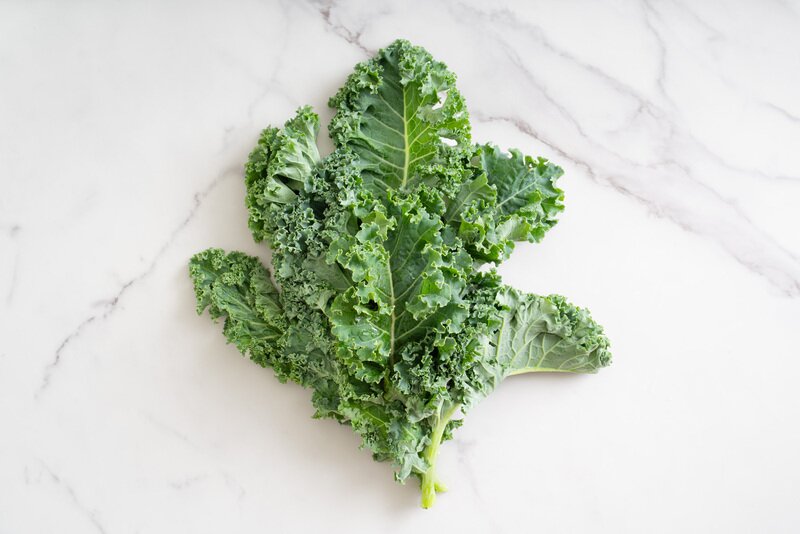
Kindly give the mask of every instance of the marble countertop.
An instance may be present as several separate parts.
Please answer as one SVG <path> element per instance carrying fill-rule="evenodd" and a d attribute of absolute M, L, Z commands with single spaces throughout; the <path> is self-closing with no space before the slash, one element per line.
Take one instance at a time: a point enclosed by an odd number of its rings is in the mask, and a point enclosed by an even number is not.
<path fill-rule="evenodd" d="M 59 3 L 3 2 L 0 6 L 0 533 L 427 532 L 787 533 L 800 531 L 800 386 L 800 31 L 800 4 L 796 1 L 749 2 L 627 1 L 606 2 L 286 2 Z M 564 167 L 567 210 L 541 245 L 521 245 L 500 271 L 509 283 L 531 292 L 560 292 L 590 309 L 613 341 L 614 366 L 594 376 L 528 376 L 511 378 L 470 414 L 454 440 L 443 445 L 439 469 L 451 488 L 430 511 L 418 509 L 418 488 L 393 482 L 389 465 L 374 463 L 349 428 L 311 419 L 310 392 L 283 383 L 238 355 L 206 317 L 197 317 L 186 265 L 190 254 L 212 245 L 266 256 L 247 231 L 242 166 L 262 127 L 284 122 L 300 104 L 311 104 L 328 120 L 327 100 L 355 65 L 398 36 L 424 46 L 456 72 L 472 116 L 474 138 L 548 157 Z"/>

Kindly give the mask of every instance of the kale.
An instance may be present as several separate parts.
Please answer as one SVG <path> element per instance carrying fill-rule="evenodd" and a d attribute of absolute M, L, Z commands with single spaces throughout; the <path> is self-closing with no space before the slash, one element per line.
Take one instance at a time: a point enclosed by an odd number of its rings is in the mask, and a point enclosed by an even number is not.
<path fill-rule="evenodd" d="M 434 471 L 439 446 L 462 421 L 454 416 L 465 413 L 509 375 L 538 371 L 592 372 L 611 363 L 607 339 L 588 313 L 558 296 L 532 296 L 503 285 L 496 272 L 479 267 L 508 259 L 517 241 L 539 242 L 563 209 L 563 192 L 555 185 L 563 170 L 548 161 L 471 142 L 468 111 L 451 72 L 422 49 L 400 39 L 358 66 L 329 104 L 337 110 L 328 129 L 336 149 L 322 159 L 316 145 L 319 117 L 306 106 L 282 127 L 264 130 L 245 167 L 249 226 L 256 241 L 266 241 L 272 251 L 274 280 L 259 260 L 237 252 L 209 249 L 194 256 L 189 264 L 200 313 L 209 308 L 212 318 L 224 318 L 224 336 L 258 364 L 272 368 L 280 381 L 290 380 L 312 389 L 315 417 L 332 418 L 351 426 L 377 460 L 392 462 L 399 482 L 413 476 L 420 478 L 423 507 L 430 507 L 443 487 Z"/>

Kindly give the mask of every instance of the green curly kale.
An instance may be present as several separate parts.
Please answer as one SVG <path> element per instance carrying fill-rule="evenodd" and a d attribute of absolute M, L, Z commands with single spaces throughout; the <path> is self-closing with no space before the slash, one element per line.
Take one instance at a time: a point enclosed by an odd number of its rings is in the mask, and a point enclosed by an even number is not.
<path fill-rule="evenodd" d="M 437 491 L 445 490 L 434 471 L 439 446 L 462 421 L 454 418 L 491 392 L 508 375 L 539 371 L 592 372 L 611 363 L 607 337 L 586 311 L 571 305 L 563 297 L 527 295 L 503 285 L 497 273 L 478 271 L 482 264 L 505 261 L 518 241 L 539 242 L 563 209 L 563 192 L 554 185 L 563 170 L 544 159 L 533 159 L 513 149 L 508 155 L 493 145 L 472 145 L 467 109 L 451 72 L 422 49 L 400 39 L 356 67 L 341 90 L 329 102 L 336 111 L 329 128 L 336 150 L 322 159 L 315 144 L 320 119 L 306 106 L 281 129 L 269 128 L 263 132 L 245 167 L 249 226 L 256 241 L 266 240 L 273 252 L 273 279 L 258 259 L 213 248 L 195 255 L 189 263 L 200 313 L 209 308 L 212 318 L 224 318 L 224 336 L 258 364 L 272 368 L 280 381 L 290 380 L 312 389 L 316 417 L 329 417 L 350 425 L 377 460 L 393 462 L 397 481 L 413 476 L 420 478 L 423 507 L 432 506 Z"/>

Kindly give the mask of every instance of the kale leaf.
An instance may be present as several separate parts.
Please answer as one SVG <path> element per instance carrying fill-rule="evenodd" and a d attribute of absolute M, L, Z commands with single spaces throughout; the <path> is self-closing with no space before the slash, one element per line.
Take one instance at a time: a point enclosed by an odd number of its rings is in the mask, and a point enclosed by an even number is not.
<path fill-rule="evenodd" d="M 266 240 L 273 253 L 273 276 L 256 258 L 212 248 L 194 256 L 189 264 L 200 314 L 208 308 L 213 319 L 224 318 L 224 336 L 258 364 L 272 368 L 280 381 L 290 380 L 312 389 L 316 417 L 333 418 L 352 427 L 377 460 L 392 462 L 399 482 L 413 476 L 420 478 L 423 507 L 432 506 L 437 491 L 445 490 L 434 470 L 439 446 L 462 421 L 455 418 L 491 392 L 507 376 L 528 372 L 551 371 L 591 373 L 611 363 L 607 339 L 587 311 L 573 306 L 562 297 L 529 295 L 503 285 L 497 273 L 478 269 L 485 263 L 499 264 L 511 254 L 517 241 L 539 242 L 563 209 L 563 193 L 555 184 L 563 170 L 549 161 L 472 143 L 468 113 L 452 72 L 422 49 L 400 39 L 358 66 L 330 103 L 336 111 L 329 128 L 336 149 L 326 157 L 320 157 L 316 143 L 320 119 L 306 106 L 282 127 L 264 130 L 246 165 L 248 223 L 256 241 Z"/>

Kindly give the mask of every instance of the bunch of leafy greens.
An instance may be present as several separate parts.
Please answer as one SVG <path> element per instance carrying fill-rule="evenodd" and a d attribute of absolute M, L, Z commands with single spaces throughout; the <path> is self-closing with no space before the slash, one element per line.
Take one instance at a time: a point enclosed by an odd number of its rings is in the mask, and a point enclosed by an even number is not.
<path fill-rule="evenodd" d="M 256 241 L 266 241 L 272 250 L 274 281 L 259 260 L 241 253 L 210 249 L 193 256 L 190 267 L 200 313 L 207 308 L 213 318 L 224 318 L 224 336 L 258 364 L 272 368 L 280 381 L 290 380 L 312 389 L 316 418 L 333 418 L 352 427 L 377 460 L 392 462 L 399 482 L 413 475 L 421 480 L 422 507 L 429 507 L 444 488 L 434 472 L 438 448 L 463 421 L 454 418 L 491 392 L 507 376 L 529 372 L 554 371 L 589 373 L 609 364 L 608 340 L 587 312 L 560 297 L 525 294 L 503 285 L 495 271 L 478 268 L 487 263 L 498 264 L 511 254 L 515 241 L 540 241 L 563 208 L 563 192 L 554 185 L 563 170 L 548 161 L 471 143 L 468 113 L 452 72 L 421 48 L 400 39 L 358 66 L 329 104 L 336 112 L 328 128 L 336 150 L 322 159 L 316 146 L 319 117 L 306 106 L 282 127 L 265 129 L 245 168 L 250 227 Z"/>

